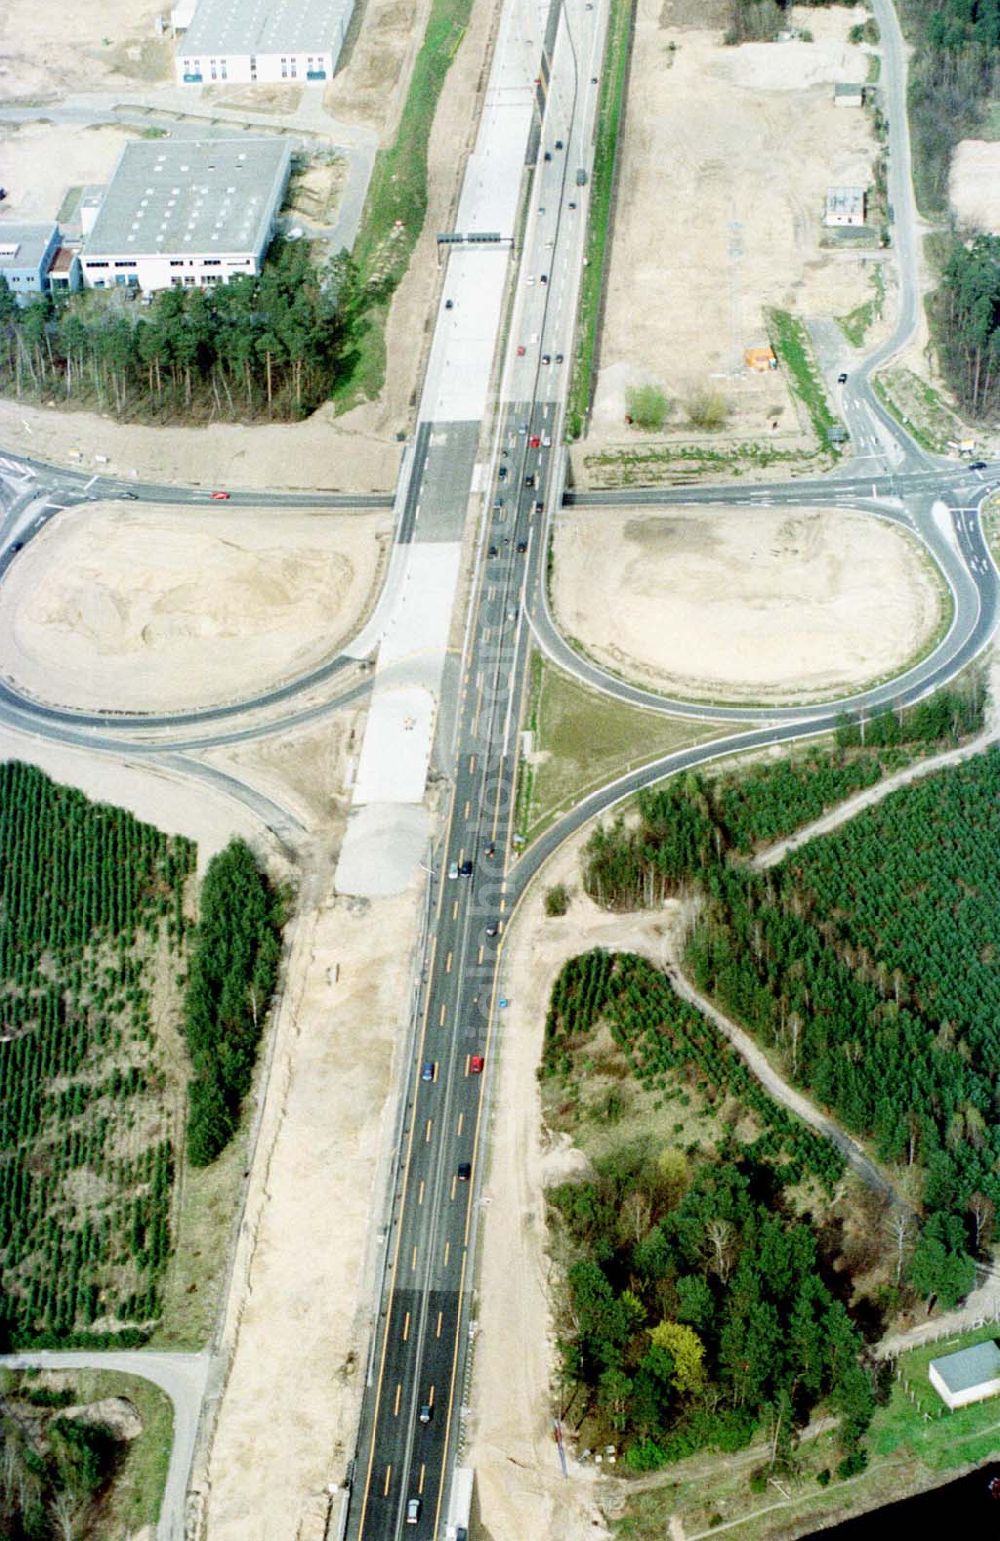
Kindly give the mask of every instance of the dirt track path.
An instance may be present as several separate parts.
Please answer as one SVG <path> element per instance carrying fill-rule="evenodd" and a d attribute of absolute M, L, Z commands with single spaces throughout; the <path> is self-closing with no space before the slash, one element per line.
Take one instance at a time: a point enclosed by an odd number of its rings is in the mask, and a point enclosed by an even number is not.
<path fill-rule="evenodd" d="M 840 803 L 829 813 L 801 828 L 792 835 L 777 842 L 755 856 L 750 864 L 755 870 L 765 870 L 779 864 L 786 855 L 815 837 L 830 832 L 854 817 L 865 808 L 876 805 L 892 792 L 916 780 L 979 754 L 1000 738 L 1000 726 L 992 724 L 966 744 L 913 764 Z"/>
<path fill-rule="evenodd" d="M 882 1171 L 846 1132 L 780 1075 L 748 1033 L 720 1011 L 681 974 L 675 963 L 667 963 L 667 973 L 674 991 L 698 1010 L 723 1034 L 771 1096 L 836 1146 L 849 1166 L 870 1189 L 897 1205 L 904 1203 Z"/>

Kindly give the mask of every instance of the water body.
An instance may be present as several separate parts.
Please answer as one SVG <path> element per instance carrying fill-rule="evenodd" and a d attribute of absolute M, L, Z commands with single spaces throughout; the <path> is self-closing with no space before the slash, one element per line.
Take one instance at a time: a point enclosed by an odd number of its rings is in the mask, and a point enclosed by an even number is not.
<path fill-rule="evenodd" d="M 915 1497 L 874 1510 L 867 1514 L 812 1535 L 825 1541 L 891 1541 L 904 1537 L 950 1537 L 957 1541 L 996 1541 L 1000 1536 L 1000 1501 L 990 1498 L 987 1485 L 993 1477 L 1000 1477 L 1000 1464 L 993 1462 L 962 1478 Z"/>

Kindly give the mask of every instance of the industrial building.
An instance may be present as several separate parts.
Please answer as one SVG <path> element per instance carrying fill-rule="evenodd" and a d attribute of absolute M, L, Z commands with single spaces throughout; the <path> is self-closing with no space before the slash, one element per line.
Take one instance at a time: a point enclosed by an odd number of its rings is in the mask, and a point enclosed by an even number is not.
<path fill-rule="evenodd" d="M 865 222 L 865 189 L 861 187 L 832 187 L 827 191 L 824 219 L 823 224 L 829 227 L 856 227 L 863 226 Z"/>
<path fill-rule="evenodd" d="M 291 147 L 285 140 L 271 137 L 244 137 L 237 140 L 175 141 L 132 141 L 126 144 L 84 244 L 81 262 L 84 282 L 88 288 L 128 287 L 151 291 L 174 287 L 210 287 L 239 275 L 258 275 L 272 236 L 290 172 Z"/>
<path fill-rule="evenodd" d="M 0 222 L 0 272 L 6 280 L 10 290 L 22 305 L 27 304 L 37 295 L 47 292 L 49 266 L 60 244 L 59 228 L 54 222 L 34 224 Z"/>
<path fill-rule="evenodd" d="M 951 1411 L 988 1398 L 1000 1394 L 1000 1349 L 994 1340 L 987 1341 L 931 1361 L 928 1371 L 930 1382 Z"/>
<path fill-rule="evenodd" d="M 354 0 L 195 0 L 180 0 L 171 17 L 178 40 L 175 53 L 177 83 L 200 84 L 206 82 L 243 83 L 322 82 L 332 77 L 351 18 Z"/>

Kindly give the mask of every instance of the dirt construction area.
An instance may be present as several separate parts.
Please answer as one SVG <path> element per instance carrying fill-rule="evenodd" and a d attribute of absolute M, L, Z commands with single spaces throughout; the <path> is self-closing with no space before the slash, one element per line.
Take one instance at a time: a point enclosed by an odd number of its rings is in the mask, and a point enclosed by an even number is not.
<path fill-rule="evenodd" d="M 847 41 L 848 30 L 868 14 L 861 8 L 800 9 L 792 13 L 793 25 L 810 29 L 815 40 L 723 46 L 721 6 L 693 8 L 684 0 L 638 0 L 618 192 L 591 439 L 631 442 L 624 423 L 627 388 L 646 382 L 660 385 L 674 406 L 671 423 L 691 436 L 684 410 L 694 392 L 719 388 L 733 409 L 729 429 L 734 436 L 799 437 L 798 420 L 781 377 L 773 373 L 753 377 L 741 364 L 745 348 L 765 343 L 764 308 L 782 307 L 804 317 L 846 314 L 872 294 L 864 252 L 823 247 L 822 214 L 830 185 L 869 185 L 875 149 L 868 112 L 834 107 L 834 84 L 867 79 L 867 54 Z M 699 18 L 696 26 L 677 25 L 677 17 Z"/>
<path fill-rule="evenodd" d="M 99 0 L 91 6 L 66 7 L 38 5 L 35 0 L 5 0 L 0 10 L 0 101 L 55 100 L 72 92 L 167 79 L 172 67 L 172 43 L 156 37 L 155 20 L 170 8 L 145 0 Z"/>
<path fill-rule="evenodd" d="M 0 654 L 3 674 L 33 698 L 75 708 L 165 711 L 224 703 L 252 695 L 330 658 L 359 624 L 379 582 L 390 535 L 390 513 L 288 513 L 133 507 L 114 503 L 72 512 L 52 522 L 14 561 L 0 593 Z"/>
<path fill-rule="evenodd" d="M 733 701 L 805 701 L 841 694 L 901 668 L 935 633 L 944 612 L 940 583 L 920 547 L 894 525 L 857 513 L 812 509 L 699 509 L 564 515 L 555 533 L 553 599 L 560 626 L 589 654 L 617 674 L 686 697 Z"/>
<path fill-rule="evenodd" d="M 1000 141 L 964 140 L 957 145 L 952 158 L 949 185 L 950 203 L 959 222 L 991 234 L 1000 234 Z"/>

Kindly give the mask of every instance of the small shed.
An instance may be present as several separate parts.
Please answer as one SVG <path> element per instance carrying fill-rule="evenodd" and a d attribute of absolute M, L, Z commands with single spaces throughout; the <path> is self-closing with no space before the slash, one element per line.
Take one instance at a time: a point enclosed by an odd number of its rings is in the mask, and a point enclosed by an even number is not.
<path fill-rule="evenodd" d="M 994 1340 L 987 1341 L 931 1361 L 928 1372 L 931 1384 L 951 1410 L 1000 1394 L 1000 1349 Z"/>
<path fill-rule="evenodd" d="M 839 108 L 849 107 L 860 108 L 864 106 L 864 85 L 859 83 L 835 83 L 834 105 Z"/>
<path fill-rule="evenodd" d="M 778 363 L 774 350 L 769 346 L 756 346 L 748 348 L 745 352 L 745 363 L 748 369 L 758 372 L 764 372 L 777 369 Z"/>
<path fill-rule="evenodd" d="M 824 224 L 829 227 L 863 226 L 865 222 L 865 189 L 861 187 L 832 187 L 827 191 L 824 219 Z"/>

